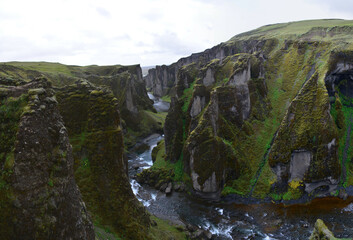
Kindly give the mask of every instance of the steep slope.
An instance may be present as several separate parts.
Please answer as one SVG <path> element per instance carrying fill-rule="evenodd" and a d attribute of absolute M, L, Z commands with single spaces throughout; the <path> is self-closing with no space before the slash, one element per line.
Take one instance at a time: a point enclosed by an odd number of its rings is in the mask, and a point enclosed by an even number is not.
<path fill-rule="evenodd" d="M 193 192 L 202 196 L 215 197 L 232 193 L 242 197 L 269 198 L 276 200 L 296 200 L 306 196 L 310 198 L 337 194 L 339 189 L 352 185 L 351 136 L 349 127 L 352 97 L 350 89 L 352 79 L 352 49 L 353 21 L 337 20 L 316 20 L 266 26 L 247 33 L 238 35 L 230 40 L 204 52 L 192 55 L 164 68 L 166 72 L 163 79 L 157 79 L 147 75 L 146 81 L 163 81 L 173 87 L 160 94 L 170 93 L 173 97 L 170 110 L 165 122 L 165 147 L 166 155 L 165 160 L 178 166 L 183 165 L 183 180 L 188 182 Z"/>
<path fill-rule="evenodd" d="M 127 161 L 124 160 L 124 153 L 123 134 L 120 121 L 120 115 L 118 109 L 118 101 L 111 92 L 94 86 L 87 81 L 78 81 L 73 85 L 68 86 L 59 90 L 56 95 L 59 103 L 59 108 L 67 127 L 73 149 L 75 176 L 77 182 L 88 209 L 92 214 L 96 223 L 105 226 L 111 226 L 117 234 L 125 239 L 144 239 L 148 238 L 148 232 L 150 225 L 150 221 L 149 216 L 143 207 L 137 200 L 133 194 L 127 176 Z"/>
<path fill-rule="evenodd" d="M 53 95 L 54 93 L 50 83 L 45 79 L 37 79 L 26 84 L 16 86 L 8 86 L 10 82 L 5 82 L 7 86 L 1 84 L 0 93 L 0 206 L 0 239 L 95 239 L 92 223 L 74 179 L 72 150 L 67 133 L 57 107 L 57 103 Z"/>

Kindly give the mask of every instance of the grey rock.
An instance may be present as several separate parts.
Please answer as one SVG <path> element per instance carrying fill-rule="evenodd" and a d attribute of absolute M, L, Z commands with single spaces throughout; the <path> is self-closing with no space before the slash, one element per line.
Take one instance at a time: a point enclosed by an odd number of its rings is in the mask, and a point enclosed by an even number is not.
<path fill-rule="evenodd" d="M 160 191 L 165 192 L 168 186 L 168 183 L 165 183 L 161 185 L 159 189 Z"/>
<path fill-rule="evenodd" d="M 168 185 L 165 190 L 165 193 L 168 195 L 172 193 L 172 184 L 173 183 L 169 182 Z"/>
<path fill-rule="evenodd" d="M 311 151 L 301 150 L 297 150 L 292 153 L 290 164 L 290 180 L 288 181 L 297 180 L 302 180 L 305 174 L 308 170 L 310 166 L 310 164 L 312 160 L 312 153 Z"/>

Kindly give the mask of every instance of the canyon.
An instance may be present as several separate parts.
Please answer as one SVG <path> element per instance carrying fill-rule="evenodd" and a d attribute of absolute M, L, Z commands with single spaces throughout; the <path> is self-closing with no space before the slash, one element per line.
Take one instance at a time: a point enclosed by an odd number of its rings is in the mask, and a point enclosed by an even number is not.
<path fill-rule="evenodd" d="M 269 25 L 235 36 L 228 41 L 206 50 L 180 59 L 176 63 L 150 68 L 143 78 L 140 65 L 124 66 L 77 66 L 43 62 L 9 62 L 0 64 L 0 234 L 3 239 L 239 239 L 280 239 L 285 233 L 295 239 L 332 239 L 336 236 L 344 238 L 352 237 L 351 202 L 353 198 L 353 147 L 351 128 L 353 117 L 353 37 L 353 20 L 315 20 Z M 185 212 L 192 212 L 196 220 L 186 216 Z M 324 213 L 316 214 L 321 205 Z M 333 232 L 329 231 L 323 222 L 321 217 Z M 301 214 L 293 216 L 295 210 Z"/>

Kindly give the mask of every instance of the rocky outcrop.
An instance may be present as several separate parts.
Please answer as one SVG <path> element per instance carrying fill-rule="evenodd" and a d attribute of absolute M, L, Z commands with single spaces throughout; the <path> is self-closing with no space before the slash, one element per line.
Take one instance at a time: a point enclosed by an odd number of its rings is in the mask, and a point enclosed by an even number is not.
<path fill-rule="evenodd" d="M 176 98 L 172 98 L 171 104 L 165 122 L 164 130 L 165 136 L 165 144 L 166 152 L 170 161 L 174 163 L 179 161 L 183 146 L 183 124 L 182 102 L 177 100 Z"/>
<path fill-rule="evenodd" d="M 353 96 L 353 51 L 341 51 L 339 52 L 335 52 L 331 55 L 329 63 L 330 63 L 330 67 L 326 77 L 325 82 L 328 92 L 330 96 L 335 96 L 335 94 L 341 93 L 345 96 L 352 98 Z"/>
<path fill-rule="evenodd" d="M 117 97 L 120 111 L 123 112 L 125 111 L 131 114 L 137 114 L 139 110 L 153 110 L 153 101 L 149 99 L 145 87 L 142 77 L 142 73 L 140 65 L 133 65 L 131 66 L 93 66 L 87 69 L 82 73 L 77 73 L 76 75 L 98 86 L 107 86 L 113 93 Z"/>
<path fill-rule="evenodd" d="M 263 100 L 266 94 L 263 90 L 267 88 L 262 80 L 251 80 L 259 78 L 259 70 L 255 71 L 252 67 L 260 64 L 257 57 L 247 54 L 241 54 L 228 57 L 222 62 L 217 60 L 210 62 L 198 70 L 197 64 L 192 64 L 182 67 L 178 74 L 178 82 L 176 86 L 176 97 L 172 99 L 172 103 L 165 124 L 165 146 L 168 160 L 175 163 L 183 156 L 184 170 L 190 177 L 194 192 L 205 197 L 218 197 L 225 183 L 239 177 L 240 168 L 232 142 L 238 138 L 236 131 L 241 131 L 245 122 L 249 119 L 251 112 L 255 113 L 251 108 L 256 109 L 263 113 L 265 109 Z M 263 95 L 257 94 L 260 90 Z M 258 101 L 259 105 L 255 106 Z"/>
<path fill-rule="evenodd" d="M 168 94 L 169 90 L 172 88 L 175 81 L 177 71 L 177 67 L 171 66 L 161 65 L 163 66 L 156 66 L 156 68 L 151 69 L 148 71 L 148 75 L 144 77 L 144 80 L 146 84 L 146 87 L 152 91 L 153 95 L 160 97 L 165 95 Z"/>
<path fill-rule="evenodd" d="M 119 102 L 112 92 L 96 87 L 87 81 L 79 81 L 75 84 L 59 90 L 56 96 L 59 103 L 59 108 L 67 127 L 73 149 L 73 153 L 75 164 L 75 174 L 76 180 L 88 209 L 92 214 L 95 220 L 104 225 L 112 226 L 115 232 L 126 239 L 148 239 L 148 231 L 150 224 L 149 216 L 146 211 L 133 194 L 128 180 L 127 171 L 127 162 L 124 158 L 124 148 L 122 130 L 120 122 L 120 115 L 118 110 Z"/>
<path fill-rule="evenodd" d="M 15 87 L 9 86 L 0 86 L 0 125 L 1 131 L 0 143 L 0 235 L 2 239 L 95 239 L 92 222 L 82 199 L 74 178 L 72 149 L 69 140 L 67 132 L 60 115 L 51 85 L 46 79 L 37 79 L 26 84 Z"/>
<path fill-rule="evenodd" d="M 231 43 L 227 42 L 226 43 L 222 43 L 210 49 L 208 49 L 203 52 L 193 54 L 188 57 L 182 58 L 175 63 L 168 65 L 156 66 L 155 68 L 149 69 L 148 74 L 144 78 L 147 88 L 151 89 L 153 94 L 160 97 L 171 93 L 171 89 L 177 84 L 178 80 L 178 75 L 179 69 L 185 66 L 193 63 L 197 63 L 201 67 L 212 60 L 217 59 L 221 61 L 228 56 L 234 55 L 234 54 L 247 52 L 248 53 L 254 53 L 265 47 L 271 47 L 273 41 L 277 41 L 273 39 L 266 41 L 258 40 L 236 41 Z M 208 70 L 204 80 L 206 85 L 209 85 L 208 81 L 212 80 L 210 76 L 211 74 L 211 70 Z"/>
<path fill-rule="evenodd" d="M 35 62 L 24 63 L 18 62 L 10 62 L 12 63 L 1 64 L 0 73 L 0 78 L 5 79 L 9 82 L 28 81 L 39 76 L 45 76 L 48 80 L 52 82 L 54 87 L 63 87 L 74 83 L 79 80 L 87 80 L 94 84 L 111 90 L 117 99 L 119 109 L 122 114 L 121 120 L 124 131 L 125 141 L 130 149 L 139 139 L 157 131 L 162 133 L 162 127 L 157 122 L 149 113 L 154 112 L 153 101 L 149 99 L 142 76 L 141 68 L 139 65 L 123 66 L 119 65 L 107 66 L 70 66 L 57 63 Z"/>
<path fill-rule="evenodd" d="M 335 238 L 333 234 L 327 227 L 321 219 L 317 219 L 314 229 L 309 239 L 310 240 L 335 240 L 339 238 Z"/>

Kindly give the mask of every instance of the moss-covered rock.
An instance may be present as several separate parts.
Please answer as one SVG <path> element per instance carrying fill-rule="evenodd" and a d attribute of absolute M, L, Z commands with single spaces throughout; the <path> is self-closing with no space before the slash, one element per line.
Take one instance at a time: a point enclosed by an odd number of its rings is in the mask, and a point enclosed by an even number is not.
<path fill-rule="evenodd" d="M 350 133 L 351 111 L 353 93 L 351 81 L 353 70 L 352 49 L 349 26 L 352 22 L 340 20 L 324 20 L 301 23 L 280 24 L 273 28 L 268 26 L 235 37 L 213 48 L 180 60 L 176 63 L 165 67 L 167 73 L 169 68 L 175 75 L 164 74 L 164 78 L 173 77 L 175 98 L 170 110 L 165 126 L 171 127 L 172 131 L 166 130 L 166 160 L 174 162 L 183 159 L 185 173 L 192 175 L 190 164 L 196 155 L 196 162 L 202 162 L 194 176 L 201 181 L 194 181 L 195 186 L 212 178 L 218 190 L 224 188 L 223 194 L 234 193 L 245 197 L 252 196 L 258 198 L 271 197 L 276 200 L 291 200 L 301 198 L 303 194 L 308 193 L 313 197 L 331 194 L 341 185 L 345 187 L 352 182 L 353 168 L 347 159 L 351 159 L 352 154 Z M 223 174 L 226 158 L 218 156 L 223 141 L 231 147 L 237 162 Z M 323 33 L 321 27 L 330 33 L 330 39 Z M 206 162 L 212 163 L 217 167 L 211 168 Z M 178 142 L 177 149 L 173 148 L 174 142 Z M 210 159 L 204 163 L 201 159 Z"/>
<path fill-rule="evenodd" d="M 152 156 L 152 161 L 155 162 L 157 158 L 158 152 L 162 150 L 160 149 L 162 149 L 164 144 L 164 140 L 162 140 L 158 142 L 157 146 L 152 149 L 151 158 Z"/>
<path fill-rule="evenodd" d="M 54 92 L 49 82 L 45 79 L 37 79 L 26 84 L 17 87 L 5 86 L 0 86 L 8 90 L 6 95 L 1 95 L 0 108 L 0 129 L 1 134 L 0 141 L 0 234 L 2 239 L 95 239 L 91 220 L 74 179 L 72 151 L 67 132 L 57 108 L 57 102 L 53 96 Z"/>
<path fill-rule="evenodd" d="M 318 81 L 318 75 L 314 74 L 305 84 L 297 96 L 292 102 L 283 121 L 282 122 L 270 151 L 269 158 L 269 164 L 275 170 L 279 182 L 289 182 L 295 180 L 305 181 L 306 186 L 305 190 L 310 194 L 317 188 L 322 187 L 323 184 L 317 184 L 321 181 L 326 182 L 328 187 L 326 195 L 335 190 L 334 186 L 337 187 L 340 175 L 340 164 L 338 158 L 338 146 L 337 142 L 338 136 L 333 120 L 330 114 L 330 107 L 328 95 L 325 86 Z"/>
<path fill-rule="evenodd" d="M 183 146 L 183 138 L 184 138 L 183 134 L 184 128 L 183 129 L 184 123 L 182 109 L 183 102 L 176 99 L 177 98 L 172 98 L 171 104 L 166 119 L 164 128 L 165 138 L 165 144 L 166 152 L 170 161 L 174 163 L 178 161 L 181 155 Z"/>
<path fill-rule="evenodd" d="M 55 87 L 60 87 L 67 86 L 76 82 L 84 79 L 91 83 L 111 90 L 117 99 L 119 109 L 122 114 L 122 126 L 124 130 L 125 138 L 125 142 L 128 148 L 132 147 L 139 139 L 157 131 L 162 132 L 163 127 L 159 125 L 157 120 L 151 117 L 145 111 L 154 112 L 153 101 L 149 99 L 142 76 L 141 68 L 139 65 L 123 66 L 119 65 L 105 66 L 70 66 L 57 63 L 37 62 L 10 62 L 1 65 L 0 72 L 0 82 L 15 84 L 20 82 L 27 81 L 39 76 L 45 76 L 48 80 L 52 82 Z"/>
<path fill-rule="evenodd" d="M 122 131 L 118 106 L 118 101 L 111 92 L 101 88 L 97 88 L 88 82 L 80 81 L 74 85 L 63 88 L 58 91 L 57 96 L 60 111 L 67 126 L 72 146 L 75 163 L 75 177 L 83 197 L 88 209 L 92 214 L 95 221 L 102 225 L 112 226 L 114 230 L 117 234 L 125 239 L 148 239 L 148 230 L 150 226 L 150 221 L 149 216 L 143 207 L 137 200 L 133 194 L 127 176 L 127 163 L 124 159 L 124 147 Z"/>
<path fill-rule="evenodd" d="M 335 238 L 333 234 L 327 227 L 321 219 L 317 219 L 314 229 L 310 237 L 309 236 L 309 240 L 336 240 L 339 238 Z"/>
<path fill-rule="evenodd" d="M 246 120 L 254 118 L 264 118 L 268 111 L 268 105 L 265 99 L 267 91 L 266 85 L 263 80 L 256 78 L 260 76 L 260 60 L 249 54 L 238 54 L 227 58 L 222 62 L 215 60 L 198 69 L 199 64 L 190 64 L 181 68 L 178 74 L 178 82 L 176 86 L 176 96 L 173 100 L 165 124 L 166 160 L 174 163 L 183 158 L 184 170 L 190 177 L 194 190 L 200 194 L 205 193 L 214 196 L 218 195 L 226 183 L 238 178 L 241 171 L 234 147 L 233 141 L 241 141 L 240 132 L 252 135 L 252 127 Z M 256 70 L 252 70 L 252 64 L 256 65 Z"/>

